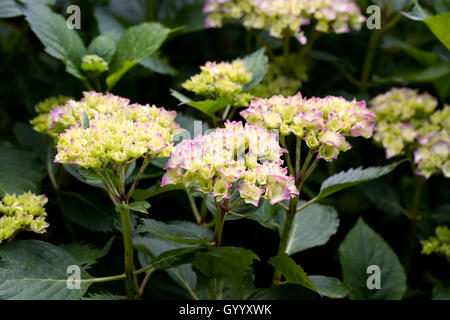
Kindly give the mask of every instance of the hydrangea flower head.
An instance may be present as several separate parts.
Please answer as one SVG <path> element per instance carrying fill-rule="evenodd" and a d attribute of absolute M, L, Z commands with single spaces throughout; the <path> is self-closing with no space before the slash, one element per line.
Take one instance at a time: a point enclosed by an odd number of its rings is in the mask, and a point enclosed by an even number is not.
<path fill-rule="evenodd" d="M 57 136 L 49 129 L 52 125 L 52 117 L 50 113 L 53 109 L 65 104 L 69 100 L 73 98 L 62 96 L 58 96 L 56 97 L 52 97 L 45 100 L 39 103 L 35 106 L 35 110 L 40 114 L 29 122 L 33 125 L 33 129 L 38 132 L 48 134 L 51 136 Z"/>
<path fill-rule="evenodd" d="M 318 151 L 318 157 L 330 161 L 337 158 L 338 154 L 351 148 L 350 144 L 345 140 L 345 136 L 361 136 L 365 138 L 370 138 L 373 132 L 375 115 L 366 108 L 364 101 L 359 102 L 355 100 L 349 101 L 341 97 L 312 98 L 308 99 L 302 97 L 301 93 L 288 97 L 277 95 L 267 99 L 256 99 L 251 102 L 249 107 L 240 113 L 247 122 L 270 129 L 278 129 L 282 135 L 294 134 L 304 140 L 310 149 Z"/>
<path fill-rule="evenodd" d="M 247 93 L 242 92 L 244 85 L 252 80 L 252 73 L 248 72 L 246 68 L 243 60 L 235 60 L 231 63 L 225 62 L 218 63 L 214 62 L 208 62 L 203 66 L 201 66 L 201 72 L 193 76 L 182 84 L 183 88 L 194 93 L 211 99 L 224 98 L 230 99 L 233 105 L 238 107 L 243 106 L 247 106 L 249 101 L 254 97 Z"/>
<path fill-rule="evenodd" d="M 36 195 L 28 192 L 18 196 L 8 194 L 0 201 L 0 211 L 3 215 L 0 219 L 0 243 L 4 240 L 8 239 L 18 232 L 22 230 L 32 231 L 36 233 L 44 233 L 49 224 L 45 220 L 47 214 L 44 207 L 48 200 L 45 195 Z"/>
<path fill-rule="evenodd" d="M 179 132 L 179 126 L 174 121 L 176 112 L 148 105 L 128 104 L 128 100 L 115 96 L 89 93 L 86 97 L 85 101 L 80 103 L 72 101 L 60 108 L 53 110 L 54 120 L 65 124 L 72 121 L 76 123 L 59 135 L 57 143 L 57 154 L 54 162 L 69 164 L 77 164 L 83 167 L 98 169 L 105 168 L 111 163 L 125 164 L 147 155 L 155 158 L 168 156 L 173 145 L 172 140 L 175 134 Z M 86 104 L 96 106 L 89 109 L 89 124 L 86 128 L 81 112 Z M 102 104 L 105 100 L 109 100 L 109 104 Z M 75 106 L 73 111 L 70 106 Z"/>
<path fill-rule="evenodd" d="M 377 114 L 377 125 L 374 140 L 383 145 L 386 151 L 386 157 L 389 158 L 409 152 L 414 152 L 414 161 L 417 166 L 417 173 L 429 178 L 432 174 L 442 171 L 445 177 L 450 177 L 450 140 L 449 136 L 450 124 L 450 107 L 446 106 L 441 110 L 435 110 L 438 104 L 436 99 L 427 93 L 419 94 L 417 90 L 405 88 L 395 88 L 374 98 L 371 102 L 372 109 Z"/>
<path fill-rule="evenodd" d="M 293 197 L 298 194 L 293 177 L 287 175 L 287 169 L 282 167 L 283 162 L 281 158 L 282 154 L 287 151 L 280 147 L 276 135 L 260 127 L 248 124 L 244 125 L 240 122 L 229 122 L 225 122 L 225 128 L 219 128 L 207 135 L 200 135 L 192 140 L 184 140 L 175 147 L 171 153 L 169 160 L 165 168 L 167 171 L 163 177 L 161 185 L 183 183 L 186 187 L 195 186 L 197 190 L 215 197 L 217 201 L 230 198 L 231 188 L 235 186 L 246 203 L 257 205 L 261 197 L 269 199 L 272 204 Z"/>
<path fill-rule="evenodd" d="M 349 32 L 351 28 L 359 30 L 366 18 L 360 14 L 360 9 L 354 0 L 350 0 L 207 0 L 203 9 L 204 13 L 207 14 L 206 27 L 221 27 L 226 20 L 240 20 L 245 27 L 249 28 L 269 30 L 271 36 L 278 38 L 282 38 L 284 32 L 288 31 L 296 37 L 300 43 L 305 44 L 307 40 L 301 28 L 313 21 L 317 22 L 315 27 L 318 31 L 325 32 L 343 33 Z"/>
<path fill-rule="evenodd" d="M 438 226 L 436 229 L 436 235 L 427 240 L 421 241 L 422 245 L 422 253 L 429 255 L 435 253 L 447 258 L 450 263 L 450 229 L 446 226 Z"/>

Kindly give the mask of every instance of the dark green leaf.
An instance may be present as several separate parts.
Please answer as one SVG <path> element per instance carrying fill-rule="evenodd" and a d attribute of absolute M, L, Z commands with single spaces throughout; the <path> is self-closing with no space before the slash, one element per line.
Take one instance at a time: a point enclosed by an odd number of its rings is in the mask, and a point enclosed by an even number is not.
<path fill-rule="evenodd" d="M 186 245 L 184 245 L 158 238 L 148 237 L 135 237 L 133 241 L 135 248 L 146 254 L 147 259 L 142 259 L 145 265 L 149 264 L 155 257 L 161 254 L 170 250 L 177 249 L 182 247 Z M 192 265 L 188 264 L 184 264 L 174 268 L 171 268 L 166 270 L 171 278 L 182 287 L 186 289 L 189 292 L 193 292 L 197 283 L 197 277 L 196 273 L 192 270 Z"/>
<path fill-rule="evenodd" d="M 296 264 L 294 260 L 285 254 L 280 254 L 276 256 L 269 259 L 268 263 L 275 267 L 278 271 L 279 270 L 284 277 L 287 283 L 295 284 L 303 286 L 308 289 L 317 292 L 316 288 L 309 278 L 306 273 L 301 266 Z"/>
<path fill-rule="evenodd" d="M 285 252 L 290 255 L 303 251 L 307 249 L 325 244 L 329 240 L 331 236 L 335 234 L 339 225 L 339 221 L 337 211 L 332 207 L 327 205 L 313 204 L 296 213 L 291 228 Z"/>
<path fill-rule="evenodd" d="M 351 169 L 347 171 L 336 174 L 330 177 L 323 182 L 320 189 L 317 199 L 322 199 L 334 193 L 343 189 L 373 180 L 383 176 L 389 173 L 397 167 L 400 162 L 398 162 L 382 167 L 375 167 Z"/>
<path fill-rule="evenodd" d="M 269 62 L 268 58 L 265 54 L 265 49 L 264 47 L 244 58 L 245 64 L 247 71 L 252 73 L 252 79 L 249 83 L 245 84 L 243 90 L 246 91 L 254 87 L 260 83 L 264 78 L 268 70 Z"/>
<path fill-rule="evenodd" d="M 88 55 L 89 54 L 94 54 L 100 57 L 106 61 L 108 63 L 111 61 L 115 53 L 116 49 L 116 45 L 114 41 L 111 36 L 104 35 L 100 35 L 95 38 L 90 44 L 87 50 Z"/>
<path fill-rule="evenodd" d="M 88 243 L 78 242 L 74 242 L 67 244 L 63 244 L 59 246 L 69 253 L 73 257 L 78 261 L 78 265 L 83 267 L 86 270 L 96 263 L 100 259 L 106 255 L 109 251 L 113 241 L 115 237 L 112 237 L 105 245 L 103 248 L 98 248 Z"/>
<path fill-rule="evenodd" d="M 406 288 L 406 276 L 402 266 L 395 253 L 383 239 L 381 236 L 376 233 L 360 218 L 354 227 L 347 235 L 339 248 L 339 259 L 341 264 L 344 282 L 351 285 L 350 299 L 383 299 L 394 300 L 403 298 Z M 372 273 L 367 272 L 368 267 L 373 265 L 378 266 L 381 272 L 380 282 L 381 288 L 368 289 L 367 282 Z"/>
<path fill-rule="evenodd" d="M 73 193 L 65 194 L 63 198 L 63 208 L 64 218 L 88 230 L 100 232 L 110 232 L 114 231 L 116 225 L 120 224 L 119 214 L 115 213 L 114 208 L 111 204 L 102 202 L 92 195 L 84 195 Z"/>
<path fill-rule="evenodd" d="M 40 163 L 36 161 L 37 155 L 32 152 L 20 149 L 11 145 L 9 142 L 4 141 L 0 141 L 0 197 L 4 197 L 5 193 L 13 194 L 11 193 L 21 194 L 30 191 L 34 193 L 38 193 L 40 188 L 40 184 L 44 176 L 44 168 Z"/>
<path fill-rule="evenodd" d="M 213 247 L 206 251 L 197 253 L 192 265 L 198 270 L 211 279 L 216 278 L 216 279 L 231 278 L 243 278 L 252 268 L 253 260 L 259 260 L 258 256 L 251 251 L 246 249 L 235 247 Z"/>
<path fill-rule="evenodd" d="M 67 272 L 68 267 L 73 265 L 77 266 L 79 262 L 63 249 L 45 242 L 34 240 L 20 240 L 7 245 L 0 248 L 0 299 L 47 300 L 60 300 L 77 299 L 83 296 L 91 282 L 80 282 L 80 289 L 68 289 L 67 280 L 71 274 Z M 81 269 L 81 280 L 87 280 L 92 278 L 87 272 Z"/>
<path fill-rule="evenodd" d="M 194 227 L 194 224 L 184 225 L 174 225 L 168 224 L 158 221 L 151 219 L 142 219 L 143 224 L 139 226 L 136 232 L 139 233 L 148 232 L 158 237 L 168 240 L 186 244 L 205 244 L 212 241 L 212 234 L 203 232 L 204 228 L 200 226 Z"/>
<path fill-rule="evenodd" d="M 342 283 L 339 279 L 333 277 L 319 276 L 309 276 L 309 278 L 317 290 L 318 294 L 331 298 L 343 298 L 347 296 L 349 292 L 349 288 Z"/>
<path fill-rule="evenodd" d="M 84 79 L 80 69 L 82 58 L 86 53 L 86 49 L 81 39 L 78 35 L 75 30 L 71 30 L 67 27 L 65 18 L 51 11 L 50 8 L 44 5 L 32 4 L 34 5 L 28 5 L 24 11 L 26 19 L 29 23 L 32 30 L 41 41 L 45 47 L 45 51 L 50 55 L 62 61 L 66 66 L 66 71 L 79 79 Z"/>
<path fill-rule="evenodd" d="M 110 72 L 107 80 L 108 88 L 111 90 L 124 74 L 134 66 L 139 63 L 151 54 L 157 51 L 166 39 L 171 29 L 166 28 L 158 23 L 143 23 L 141 24 L 127 29 L 122 35 L 117 44 L 116 53 L 110 65 Z"/>

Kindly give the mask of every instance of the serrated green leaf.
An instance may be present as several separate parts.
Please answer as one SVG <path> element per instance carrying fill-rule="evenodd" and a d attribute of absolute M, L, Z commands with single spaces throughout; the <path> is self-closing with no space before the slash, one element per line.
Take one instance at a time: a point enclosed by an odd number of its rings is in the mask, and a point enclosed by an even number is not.
<path fill-rule="evenodd" d="M 26 19 L 29 23 L 32 30 L 41 41 L 45 47 L 45 51 L 50 55 L 62 61 L 66 66 L 66 71 L 79 79 L 85 79 L 80 69 L 82 58 L 86 53 L 86 49 L 81 39 L 78 35 L 75 30 L 71 30 L 66 26 L 66 21 L 62 16 L 52 12 L 50 8 L 44 5 L 36 4 L 31 5 L 27 5 L 24 11 Z"/>
<path fill-rule="evenodd" d="M 309 276 L 309 278 L 314 285 L 320 295 L 325 296 L 331 298 L 343 298 L 347 296 L 349 292 L 349 288 L 338 279 L 333 277 L 319 276 Z"/>
<path fill-rule="evenodd" d="M 202 251 L 207 250 L 203 247 L 185 247 L 183 248 L 179 248 L 163 252 L 154 258 L 151 262 L 153 269 L 159 269 L 163 270 L 172 268 L 189 263 L 195 258 L 196 254 Z"/>
<path fill-rule="evenodd" d="M 268 58 L 265 54 L 265 48 L 261 48 L 248 56 L 244 57 L 243 61 L 244 60 L 247 71 L 252 73 L 252 80 L 244 85 L 243 91 L 246 91 L 254 87 L 260 83 L 264 78 L 268 70 L 269 66 L 269 62 Z"/>
<path fill-rule="evenodd" d="M 124 208 L 130 210 L 139 212 L 143 213 L 147 213 L 147 211 L 150 207 L 150 204 L 146 201 L 137 201 L 127 204 L 119 204 L 115 209 L 118 213 Z"/>
<path fill-rule="evenodd" d="M 250 205 L 247 207 L 251 210 L 240 211 L 233 209 L 232 212 L 238 212 L 242 218 L 245 218 L 256 221 L 263 226 L 270 229 L 275 230 L 279 230 L 283 226 L 286 214 L 283 208 L 277 205 L 271 205 L 268 199 L 262 199 L 257 207 Z M 239 218 L 231 214 L 227 215 L 227 220 L 234 220 Z"/>
<path fill-rule="evenodd" d="M 105 35 L 100 35 L 93 39 L 91 43 L 89 45 L 87 49 L 87 54 L 93 54 L 97 55 L 103 59 L 108 63 L 110 63 L 115 53 L 116 49 L 116 45 L 114 41 L 111 36 Z"/>
<path fill-rule="evenodd" d="M 36 161 L 37 155 L 32 152 L 20 149 L 11 145 L 9 142 L 4 141 L 0 141 L 0 198 L 4 196 L 6 193 L 13 194 L 11 193 L 21 194 L 30 191 L 37 194 L 39 191 L 41 182 L 44 177 L 44 168 L 42 164 Z"/>
<path fill-rule="evenodd" d="M 420 4 L 416 2 L 413 7 L 411 11 L 405 12 L 407 11 L 402 11 L 401 14 L 409 19 L 416 21 L 422 21 L 426 18 L 431 16 L 431 13 L 427 10 L 423 8 Z"/>
<path fill-rule="evenodd" d="M 84 295 L 91 282 L 80 282 L 80 289 L 68 289 L 67 280 L 71 274 L 67 272 L 67 268 L 72 265 L 78 265 L 78 261 L 67 252 L 60 248 L 49 243 L 35 240 L 23 240 L 17 241 L 0 248 L 0 299 L 47 300 L 61 300 L 78 299 Z M 87 280 L 92 278 L 87 272 L 81 269 L 81 280 Z"/>
<path fill-rule="evenodd" d="M 127 29 L 122 35 L 117 44 L 116 54 L 111 62 L 109 75 L 106 81 L 108 85 L 108 89 L 111 90 L 124 74 L 134 66 L 139 63 L 151 54 L 157 51 L 165 40 L 170 32 L 170 29 L 166 28 L 158 23 L 143 23 L 141 24 Z"/>
<path fill-rule="evenodd" d="M 233 247 L 211 247 L 206 251 L 197 253 L 192 263 L 195 268 L 211 279 L 236 278 L 243 278 L 252 268 L 253 260 L 259 260 L 259 257 L 251 251 L 243 248 Z"/>
<path fill-rule="evenodd" d="M 268 263 L 275 267 L 278 271 L 279 270 L 284 277 L 287 283 L 295 284 L 300 285 L 304 287 L 313 291 L 317 292 L 317 289 L 308 277 L 306 273 L 300 265 L 297 265 L 295 261 L 286 254 L 280 254 L 276 256 L 269 259 Z"/>
<path fill-rule="evenodd" d="M 339 224 L 338 214 L 334 208 L 327 205 L 313 204 L 298 212 L 297 212 L 293 220 L 286 248 L 285 253 L 291 255 L 305 250 L 311 248 L 325 244 L 337 231 Z"/>
<path fill-rule="evenodd" d="M 86 270 L 88 269 L 108 253 L 111 247 L 114 237 L 112 237 L 104 246 L 103 248 L 98 248 L 93 245 L 88 243 L 78 242 L 74 242 L 67 244 L 63 244 L 59 247 L 67 252 L 78 261 L 78 265 L 82 267 Z"/>
<path fill-rule="evenodd" d="M 202 231 L 206 228 L 199 226 L 194 227 L 191 223 L 188 228 L 186 225 L 174 225 L 168 224 L 158 221 L 151 219 L 142 219 L 143 224 L 139 226 L 136 232 L 141 233 L 148 232 L 153 235 L 164 239 L 180 243 L 189 244 L 205 244 L 212 241 L 213 237 L 211 233 L 206 233 Z"/>
<path fill-rule="evenodd" d="M 406 290 L 406 276 L 402 266 L 396 254 L 384 240 L 381 236 L 376 233 L 360 218 L 356 224 L 347 235 L 339 248 L 339 258 L 342 269 L 344 282 L 351 286 L 350 299 L 378 299 L 397 300 L 402 298 Z M 368 278 L 372 275 L 367 273 L 367 268 L 372 265 L 378 266 L 381 272 L 380 283 L 382 288 L 369 290 L 367 284 Z"/>
<path fill-rule="evenodd" d="M 400 162 L 395 163 L 381 167 L 375 167 L 351 169 L 339 173 L 332 176 L 328 178 L 322 183 L 319 194 L 316 198 L 319 200 L 324 198 L 340 190 L 373 180 L 383 176 L 389 173 L 397 167 Z"/>

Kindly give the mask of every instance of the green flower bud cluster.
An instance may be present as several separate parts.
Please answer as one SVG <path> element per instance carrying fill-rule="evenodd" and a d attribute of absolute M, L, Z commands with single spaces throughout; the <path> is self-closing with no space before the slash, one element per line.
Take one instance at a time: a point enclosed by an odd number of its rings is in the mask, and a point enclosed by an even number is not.
<path fill-rule="evenodd" d="M 422 253 L 428 255 L 435 253 L 447 258 L 450 263 L 450 229 L 446 226 L 438 226 L 436 229 L 436 235 L 426 240 L 421 241 L 422 247 Z"/>
<path fill-rule="evenodd" d="M 52 125 L 52 117 L 50 111 L 60 106 L 65 104 L 68 100 L 72 99 L 71 97 L 61 96 L 56 97 L 52 97 L 45 100 L 39 103 L 35 106 L 35 110 L 40 114 L 29 122 L 33 125 L 33 129 L 38 132 L 48 134 L 51 136 L 57 136 L 49 129 Z"/>
<path fill-rule="evenodd" d="M 44 206 L 48 201 L 46 195 L 36 195 L 28 192 L 18 196 L 7 194 L 5 196 L 0 202 L 0 213 L 3 214 L 0 219 L 0 243 L 12 237 L 17 233 L 22 230 L 30 231 L 42 234 L 49 225 L 45 220 L 47 215 Z"/>
<path fill-rule="evenodd" d="M 108 70 L 108 63 L 102 58 L 97 55 L 93 54 L 89 54 L 91 55 L 85 55 L 82 59 L 81 69 L 84 71 L 88 72 L 97 73 L 102 73 Z"/>
<path fill-rule="evenodd" d="M 446 106 L 441 110 L 435 110 L 438 104 L 436 99 L 427 93 L 419 94 L 417 90 L 405 88 L 394 88 L 389 91 L 374 98 L 371 102 L 372 108 L 378 118 L 374 136 L 374 140 L 385 148 L 387 159 L 395 156 L 414 152 L 414 161 L 417 166 L 417 174 L 422 175 L 428 178 L 433 174 L 438 173 L 442 171 L 445 177 L 450 177 L 450 107 Z"/>
<path fill-rule="evenodd" d="M 182 84 L 183 88 L 196 94 L 210 99 L 225 98 L 231 100 L 234 107 L 248 106 L 249 102 L 253 97 L 251 94 L 242 92 L 244 85 L 252 80 L 252 73 L 248 72 L 246 68 L 243 60 L 236 60 L 230 63 L 226 62 L 217 63 L 215 62 L 207 62 L 204 66 L 200 66 L 201 72 L 193 76 Z"/>

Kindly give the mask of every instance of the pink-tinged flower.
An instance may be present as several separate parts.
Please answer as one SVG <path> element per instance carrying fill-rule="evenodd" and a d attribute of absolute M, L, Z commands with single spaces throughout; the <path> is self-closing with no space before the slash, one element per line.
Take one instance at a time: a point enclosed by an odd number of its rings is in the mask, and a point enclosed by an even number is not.
<path fill-rule="evenodd" d="M 375 115 L 367 109 L 365 101 L 348 101 L 341 97 L 330 96 L 323 98 L 304 98 L 299 92 L 296 96 L 284 97 L 279 95 L 266 99 L 256 99 L 251 102 L 249 107 L 240 113 L 247 122 L 270 129 L 279 129 L 281 135 L 287 135 L 291 133 L 304 140 L 309 148 L 316 151 L 323 145 L 331 146 L 335 148 L 323 148 L 320 157 L 329 160 L 336 158 L 336 153 L 348 151 L 352 146 L 345 140 L 345 136 L 361 136 L 369 139 L 373 133 Z"/>
<path fill-rule="evenodd" d="M 280 147 L 276 135 L 258 126 L 227 121 L 224 128 L 219 128 L 207 135 L 200 135 L 191 140 L 184 140 L 173 149 L 165 168 L 167 171 L 163 179 L 163 184 L 182 183 L 187 187 L 194 186 L 197 190 L 215 197 L 219 201 L 230 198 L 231 189 L 235 187 L 240 191 L 241 196 L 246 202 L 256 205 L 269 184 L 277 183 L 283 185 L 290 190 L 295 190 L 294 181 L 287 176 L 287 169 L 280 166 L 284 163 L 281 159 L 284 150 Z M 290 192 L 292 198 L 296 192 Z"/>
<path fill-rule="evenodd" d="M 244 199 L 245 203 L 251 204 L 257 207 L 261 196 L 264 192 L 264 189 L 262 189 L 251 183 L 243 183 L 236 186 L 237 189 L 239 190 L 240 196 Z"/>

